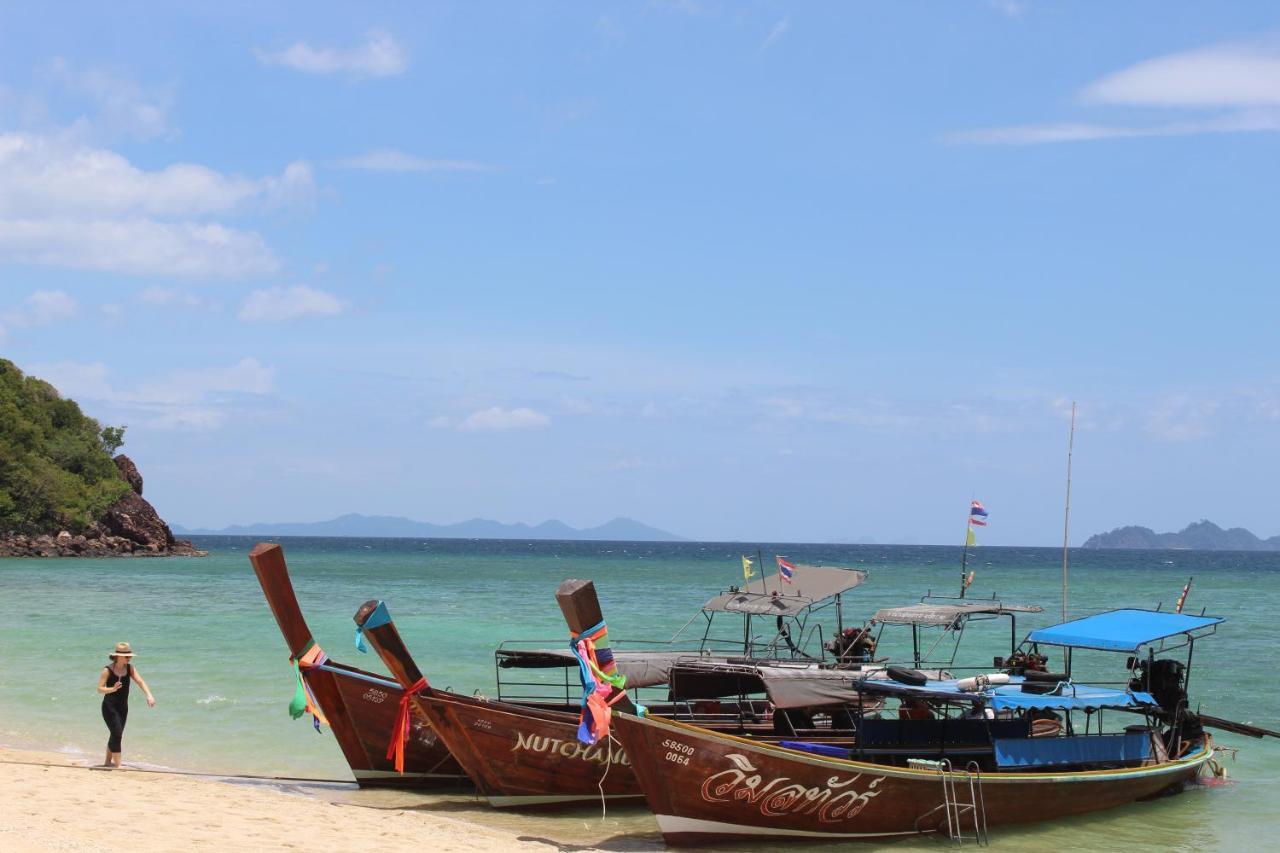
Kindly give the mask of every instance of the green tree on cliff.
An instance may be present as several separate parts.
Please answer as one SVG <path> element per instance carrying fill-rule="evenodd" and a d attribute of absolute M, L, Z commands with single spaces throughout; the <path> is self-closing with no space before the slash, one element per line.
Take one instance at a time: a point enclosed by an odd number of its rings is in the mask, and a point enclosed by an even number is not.
<path fill-rule="evenodd" d="M 0 532 L 46 533 L 66 529 L 76 532 L 101 519 L 109 507 L 130 491 L 111 458 L 123 441 L 124 427 L 102 428 L 97 421 L 83 414 L 76 402 L 62 398 L 49 383 L 24 374 L 11 362 L 0 358 Z"/>

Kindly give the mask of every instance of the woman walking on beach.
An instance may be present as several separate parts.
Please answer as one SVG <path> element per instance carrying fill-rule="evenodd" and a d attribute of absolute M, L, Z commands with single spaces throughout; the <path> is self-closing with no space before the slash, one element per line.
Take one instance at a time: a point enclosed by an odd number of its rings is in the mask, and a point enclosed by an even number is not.
<path fill-rule="evenodd" d="M 122 737 L 128 714 L 128 698 L 130 683 L 135 681 L 144 692 L 149 708 L 155 705 L 154 698 L 140 674 L 130 661 L 134 654 L 129 643 L 120 641 L 111 654 L 109 665 L 103 668 L 97 688 L 99 693 L 103 694 L 102 714 L 109 731 L 109 740 L 103 766 L 117 768 L 121 767 Z"/>

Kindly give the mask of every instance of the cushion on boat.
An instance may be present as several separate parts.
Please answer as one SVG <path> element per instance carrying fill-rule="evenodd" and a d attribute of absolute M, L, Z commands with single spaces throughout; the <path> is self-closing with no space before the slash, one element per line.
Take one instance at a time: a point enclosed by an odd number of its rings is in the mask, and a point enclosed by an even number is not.
<path fill-rule="evenodd" d="M 782 747 L 824 756 L 845 759 L 851 757 L 851 749 L 834 745 L 783 740 L 778 744 Z"/>
<path fill-rule="evenodd" d="M 1146 759 L 1150 752 L 1150 738 L 1147 732 L 1133 732 L 1121 734 L 1083 735 L 1061 737 L 996 739 L 994 743 L 997 767 L 1040 767 L 1105 763 L 1136 763 Z"/>

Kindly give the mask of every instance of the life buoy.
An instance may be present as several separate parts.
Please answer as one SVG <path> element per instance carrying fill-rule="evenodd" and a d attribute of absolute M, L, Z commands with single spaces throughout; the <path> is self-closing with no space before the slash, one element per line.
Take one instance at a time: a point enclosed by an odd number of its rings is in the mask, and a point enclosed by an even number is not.
<path fill-rule="evenodd" d="M 1030 682 L 1059 682 L 1068 680 L 1068 676 L 1064 673 L 1052 673 L 1034 670 L 1027 670 L 1024 675 L 1025 681 Z"/>
<path fill-rule="evenodd" d="M 889 666 L 886 671 L 889 678 L 897 682 L 911 686 L 924 686 L 928 680 L 926 675 L 920 671 L 908 668 L 895 666 Z"/>

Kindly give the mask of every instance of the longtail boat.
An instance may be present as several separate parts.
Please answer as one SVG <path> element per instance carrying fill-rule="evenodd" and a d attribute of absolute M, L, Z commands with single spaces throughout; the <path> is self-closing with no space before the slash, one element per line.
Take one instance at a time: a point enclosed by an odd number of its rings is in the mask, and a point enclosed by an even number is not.
<path fill-rule="evenodd" d="M 385 677 L 330 660 L 316 642 L 301 611 L 287 568 L 283 550 L 278 544 L 260 543 L 251 550 L 249 559 L 287 645 L 290 663 L 295 667 L 300 686 L 314 703 L 317 721 L 327 722 L 358 784 L 363 787 L 408 787 L 428 789 L 470 787 L 466 775 L 424 718 L 411 722 L 411 735 L 405 747 L 404 772 L 399 772 L 387 756 L 391 733 L 404 692 L 398 683 Z"/>
<path fill-rule="evenodd" d="M 462 770 L 417 703 L 411 703 L 411 734 L 402 751 L 403 774 L 389 755 L 391 733 L 404 697 L 403 687 L 395 681 L 329 659 L 315 641 L 297 603 L 281 546 L 262 542 L 250 552 L 250 561 L 287 644 L 301 689 L 333 731 L 352 772 L 361 786 L 450 787 L 469 784 Z M 798 565 L 795 583 L 785 596 L 770 593 L 762 577 L 759 590 L 737 587 L 711 600 L 701 611 L 707 624 L 700 642 L 691 647 L 672 641 L 644 651 L 626 651 L 617 656 L 619 669 L 638 687 L 665 684 L 671 665 L 680 658 L 707 656 L 715 648 L 750 656 L 793 645 L 790 634 L 802 635 L 808 613 L 834 604 L 838 612 L 841 594 L 865 581 L 866 571 Z M 561 700 L 544 695 L 521 695 L 508 713 L 534 720 L 549 716 L 531 744 L 542 750 L 561 749 L 566 738 L 556 739 L 557 725 L 576 718 L 577 710 L 568 691 Z M 577 672 L 578 661 L 562 649 L 537 649 L 523 643 L 521 648 L 500 648 L 496 654 L 501 699 L 504 672 L 516 669 L 526 672 L 561 670 Z M 742 615 L 747 640 L 732 644 L 719 643 L 710 635 L 713 618 L 718 612 Z M 497 705 L 457 694 L 448 694 L 464 713 L 496 713 Z M 768 641 L 752 640 L 752 618 L 767 614 L 776 624 L 777 633 Z M 491 801 L 499 805 L 537 804 L 541 799 L 560 803 L 562 797 L 519 794 L 506 798 L 495 792 Z M 589 750 L 590 761 L 625 763 L 625 755 L 602 758 Z M 619 796 L 640 796 L 633 780 L 619 789 Z"/>
<path fill-rule="evenodd" d="M 425 717 L 481 793 L 496 807 L 542 807 L 611 798 L 638 798 L 642 795 L 626 752 L 611 738 L 582 743 L 581 702 L 535 706 L 461 695 L 431 687 L 405 645 L 384 602 L 373 599 L 360 607 L 353 618 L 357 627 L 405 691 L 404 703 Z M 695 655 L 670 666 L 672 700 L 653 705 L 651 713 L 697 722 L 717 731 L 765 741 L 797 736 L 837 745 L 854 743 L 853 717 L 882 708 L 882 699 L 866 696 L 850 688 L 851 672 L 809 662 L 713 659 Z M 563 583 L 555 595 L 579 648 L 582 636 L 590 639 L 609 672 L 622 670 L 612 649 L 592 582 L 571 579 Z M 908 741 L 898 747 L 919 754 L 946 754 L 946 749 Z M 641 655 L 630 672 L 655 679 L 653 662 Z M 865 678 L 886 678 L 885 666 L 868 667 Z M 620 690 L 613 697 L 620 708 L 630 708 L 630 699 Z M 576 672 L 590 665 L 572 656 Z"/>
<path fill-rule="evenodd" d="M 391 619 L 385 603 L 373 599 L 361 606 L 354 616 L 355 624 L 405 691 L 403 703 L 423 715 L 489 803 L 497 807 L 562 805 L 603 798 L 641 798 L 641 790 L 624 752 L 609 742 L 592 744 L 578 742 L 579 711 L 568 704 L 559 709 L 529 706 L 470 697 L 431 687 L 412 658 Z M 608 648 L 607 632 L 597 606 L 593 623 L 601 626 L 595 634 L 597 647 Z M 617 699 L 624 707 L 635 710 L 624 692 Z"/>
<path fill-rule="evenodd" d="M 964 680 L 927 680 L 919 684 L 868 680 L 857 687 L 924 708 L 924 716 L 859 720 L 859 743 L 851 749 L 799 741 L 763 743 L 651 716 L 617 714 L 616 729 L 666 841 L 674 845 L 769 839 L 889 840 L 934 833 L 985 840 L 988 826 L 1050 820 L 1104 809 L 1180 790 L 1209 767 L 1218 772 L 1212 741 L 1201 725 L 1210 721 L 1187 712 L 1186 667 L 1181 660 L 1156 655 L 1186 647 L 1188 666 L 1196 638 L 1213 633 L 1222 618 L 1122 609 L 1031 632 L 1024 643 L 1027 659 L 1035 660 L 1042 646 L 1065 649 L 1066 672 L 1046 677 L 1020 664 L 1010 671 Z M 934 731 L 932 737 L 945 742 L 951 729 L 986 727 L 985 743 L 942 760 L 916 758 L 895 749 L 877 749 L 909 729 Z M 1070 680 L 1071 653 L 1086 649 L 1129 652 L 1129 681 L 1125 687 L 1082 685 Z M 1103 709 L 1142 715 L 1146 723 L 1103 734 Z M 1063 723 L 1057 736 L 1036 737 L 1031 723 L 1047 716 Z"/>

